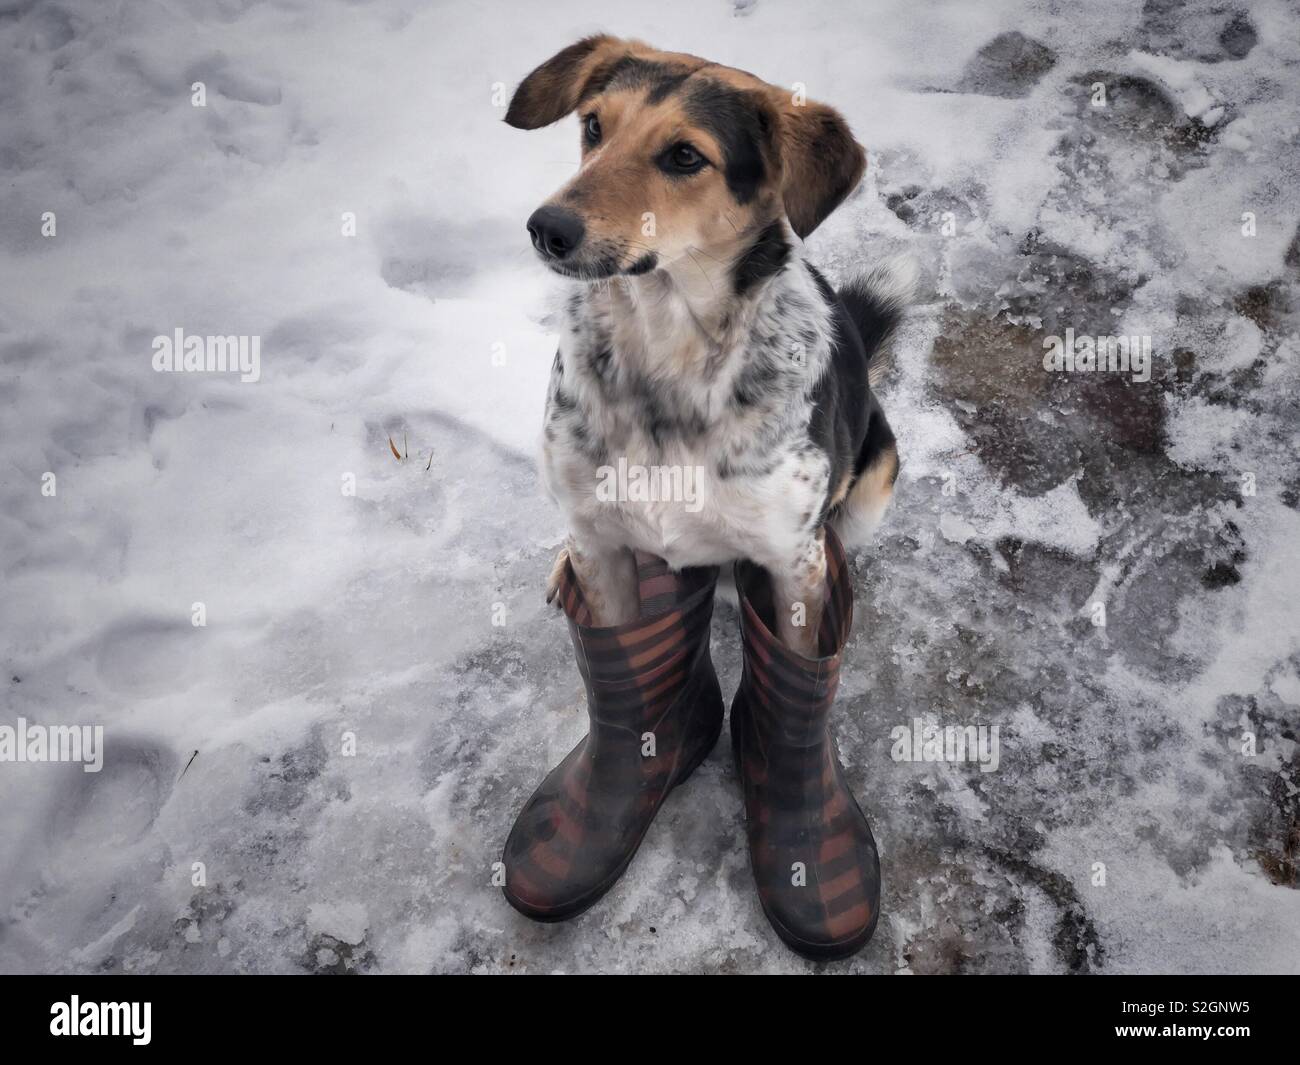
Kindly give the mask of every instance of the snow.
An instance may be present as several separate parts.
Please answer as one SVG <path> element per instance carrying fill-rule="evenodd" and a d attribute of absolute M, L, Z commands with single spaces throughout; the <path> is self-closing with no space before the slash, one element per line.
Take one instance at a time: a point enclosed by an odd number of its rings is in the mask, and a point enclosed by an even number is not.
<path fill-rule="evenodd" d="M 736 781 L 724 743 L 662 811 L 629 873 L 600 905 L 567 926 L 536 927 L 507 907 L 491 880 L 513 817 L 542 776 L 584 733 L 582 690 L 563 623 L 541 600 L 563 522 L 541 495 L 533 461 L 561 286 L 533 263 L 522 219 L 573 170 L 578 141 L 571 121 L 525 135 L 500 122 L 507 91 L 540 60 L 585 33 L 606 30 L 732 63 L 842 108 L 870 154 L 867 180 L 809 243 L 832 278 L 904 251 L 921 263 L 922 292 L 881 395 L 904 457 L 896 501 L 872 549 L 855 561 L 856 620 L 834 725 L 851 784 L 871 817 L 884 864 L 884 917 L 872 947 L 833 971 L 1298 971 L 1300 547 L 1297 365 L 1300 61 L 1293 2 L 1223 4 L 1005 0 L 981 5 L 783 1 L 433 6 L 410 0 L 176 0 L 115 4 L 16 0 L 0 16 L 0 571 L 1 722 L 104 725 L 105 767 L 0 763 L 0 971 L 805 971 L 767 928 L 751 883 Z M 1043 334 L 1151 335 L 1152 381 L 1042 371 Z M 918 716 L 939 725 L 1001 725 L 1000 767 L 891 761 L 889 731 Z M 151 341 L 174 332 L 261 337 L 261 377 L 152 371 Z M 738 681 L 737 617 L 718 604 L 713 647 L 725 691 Z M 1089 104 L 1094 81 L 1110 86 L 1109 109 Z"/>
<path fill-rule="evenodd" d="M 365 906 L 358 902 L 337 904 L 318 904 L 308 907 L 307 927 L 310 932 L 322 935 L 330 935 L 341 942 L 353 945 L 361 944 L 368 928 Z"/>

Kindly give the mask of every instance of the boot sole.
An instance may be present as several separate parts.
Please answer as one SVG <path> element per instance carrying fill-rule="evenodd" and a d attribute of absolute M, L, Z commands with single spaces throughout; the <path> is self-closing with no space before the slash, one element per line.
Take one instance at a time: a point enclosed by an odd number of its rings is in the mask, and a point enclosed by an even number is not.
<path fill-rule="evenodd" d="M 784 944 L 797 954 L 809 960 L 821 962 L 844 960 L 856 954 L 866 946 L 873 936 L 879 920 L 879 907 L 875 909 L 870 924 L 861 932 L 848 939 L 835 943 L 815 943 L 803 940 L 778 921 L 763 902 L 760 895 L 760 905 L 767 920 Z"/>
<path fill-rule="evenodd" d="M 572 903 L 544 909 L 534 907 L 512 895 L 507 886 L 501 887 L 506 900 L 517 912 L 532 920 L 546 924 L 559 923 L 579 916 L 598 902 L 617 882 L 627 870 L 660 810 L 674 790 L 686 782 L 714 749 L 721 734 L 726 709 L 711 661 L 708 675 L 705 679 L 706 686 L 712 690 L 719 708 L 717 723 L 701 752 L 681 773 L 664 794 L 641 834 L 630 849 L 626 857 L 614 872 L 596 888 Z"/>

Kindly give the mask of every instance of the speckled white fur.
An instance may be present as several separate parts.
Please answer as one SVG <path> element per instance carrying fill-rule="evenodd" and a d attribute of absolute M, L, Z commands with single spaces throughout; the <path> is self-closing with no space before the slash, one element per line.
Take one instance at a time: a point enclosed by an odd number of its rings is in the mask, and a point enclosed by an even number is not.
<path fill-rule="evenodd" d="M 831 310 L 800 256 L 799 241 L 787 233 L 793 252 L 785 267 L 738 301 L 723 263 L 711 271 L 698 263 L 579 287 L 568 300 L 546 408 L 542 466 L 545 484 L 570 521 L 570 554 L 599 624 L 620 624 L 636 614 L 635 588 L 626 581 L 625 548 L 642 549 L 663 557 L 675 568 L 750 559 L 771 571 L 779 595 L 805 603 L 806 629 L 815 629 L 824 553 L 817 523 L 829 489 L 830 459 L 807 435 L 815 385 L 826 368 L 833 340 Z M 602 469 L 622 459 L 642 467 L 701 467 L 700 496 L 689 508 L 683 500 L 647 502 L 601 499 L 596 492 Z M 794 642 L 808 642 L 808 631 L 789 634 Z M 738 387 L 749 401 L 735 402 Z"/>

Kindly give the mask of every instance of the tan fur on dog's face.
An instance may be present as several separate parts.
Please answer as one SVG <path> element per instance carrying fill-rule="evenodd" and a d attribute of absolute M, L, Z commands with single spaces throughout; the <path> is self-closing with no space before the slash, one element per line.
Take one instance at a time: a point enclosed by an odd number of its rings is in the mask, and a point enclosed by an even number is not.
<path fill-rule="evenodd" d="M 516 91 L 505 120 L 518 128 L 538 128 L 576 110 L 582 130 L 583 156 L 579 173 L 543 205 L 580 236 L 578 245 L 557 258 L 542 252 L 546 264 L 560 273 L 588 278 L 641 273 L 697 258 L 730 263 L 767 226 L 784 215 L 798 234 L 805 237 L 858 184 L 866 160 L 838 113 L 817 103 L 796 104 L 788 92 L 744 72 L 681 53 L 661 52 L 639 42 L 597 36 L 575 43 L 532 72 Z"/>
<path fill-rule="evenodd" d="M 718 137 L 690 117 L 679 93 L 653 103 L 650 91 L 616 87 L 580 104 L 579 117 L 583 127 L 583 156 L 580 172 L 548 202 L 576 211 L 583 219 L 592 256 L 609 255 L 622 272 L 653 257 L 658 265 L 668 265 L 696 253 L 721 258 L 742 235 L 777 216 L 780 208 L 773 181 L 765 181 L 741 199 L 731 192 L 725 179 L 726 151 Z M 699 169 L 677 172 L 677 159 L 699 160 Z M 771 152 L 763 162 L 779 176 L 779 157 Z M 593 144 L 587 134 L 588 123 L 597 123 L 601 139 Z"/>

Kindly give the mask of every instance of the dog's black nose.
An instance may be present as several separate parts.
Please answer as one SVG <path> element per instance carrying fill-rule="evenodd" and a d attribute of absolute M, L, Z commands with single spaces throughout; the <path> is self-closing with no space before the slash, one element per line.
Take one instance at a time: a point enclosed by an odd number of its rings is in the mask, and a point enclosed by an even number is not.
<path fill-rule="evenodd" d="M 581 218 L 569 211 L 551 206 L 544 206 L 535 211 L 526 224 L 534 247 L 548 257 L 556 259 L 564 259 L 576 249 L 583 239 L 585 228 Z"/>

